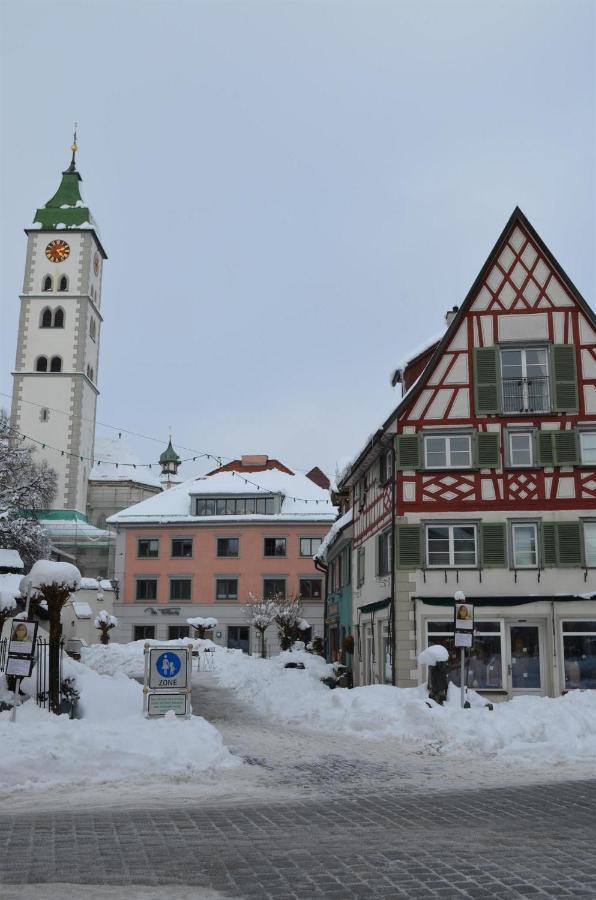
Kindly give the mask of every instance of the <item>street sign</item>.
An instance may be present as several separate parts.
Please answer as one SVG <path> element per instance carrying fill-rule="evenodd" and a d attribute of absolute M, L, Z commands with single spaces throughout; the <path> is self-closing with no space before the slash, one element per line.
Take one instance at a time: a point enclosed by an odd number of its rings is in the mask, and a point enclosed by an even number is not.
<path fill-rule="evenodd" d="M 148 686 L 151 690 L 162 689 L 171 689 L 183 690 L 189 686 L 191 673 L 189 661 L 191 657 L 189 651 L 185 648 L 158 648 L 152 647 L 149 652 L 149 682 Z"/>
<path fill-rule="evenodd" d="M 148 700 L 147 713 L 149 717 L 156 716 L 163 716 L 172 709 L 177 716 L 187 716 L 187 707 L 189 704 L 189 696 L 185 693 L 164 693 L 149 693 Z"/>

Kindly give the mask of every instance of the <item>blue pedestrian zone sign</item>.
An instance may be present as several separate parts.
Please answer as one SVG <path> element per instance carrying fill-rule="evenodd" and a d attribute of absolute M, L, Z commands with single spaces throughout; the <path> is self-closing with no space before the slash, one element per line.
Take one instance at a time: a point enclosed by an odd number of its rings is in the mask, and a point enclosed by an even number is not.
<path fill-rule="evenodd" d="M 190 651 L 185 648 L 148 647 L 149 658 L 147 687 L 152 690 L 169 689 L 179 689 L 184 690 L 190 687 Z"/>
<path fill-rule="evenodd" d="M 168 653 L 163 653 L 157 658 L 156 667 L 158 672 L 162 678 L 173 678 L 177 675 L 181 668 L 181 662 L 177 655 L 167 652 Z"/>

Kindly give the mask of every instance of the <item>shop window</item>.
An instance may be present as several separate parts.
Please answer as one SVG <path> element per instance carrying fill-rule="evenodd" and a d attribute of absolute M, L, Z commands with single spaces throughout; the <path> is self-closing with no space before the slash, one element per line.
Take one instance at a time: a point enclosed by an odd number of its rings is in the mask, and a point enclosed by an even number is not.
<path fill-rule="evenodd" d="M 504 685 L 501 625 L 499 621 L 477 621 L 474 634 L 473 647 L 466 652 L 466 685 L 477 690 L 502 690 Z M 460 687 L 460 649 L 455 647 L 453 633 L 453 620 L 427 622 L 427 645 L 440 644 L 448 649 L 449 657 L 447 664 L 449 680 Z"/>
<path fill-rule="evenodd" d="M 151 625 L 137 625 L 133 627 L 133 640 L 136 641 L 149 639 L 147 640 L 155 639 L 155 626 Z"/>
<path fill-rule="evenodd" d="M 301 597 L 306 600 L 321 600 L 322 596 L 322 581 L 318 578 L 304 578 L 299 580 L 299 592 Z"/>
<path fill-rule="evenodd" d="M 239 556 L 239 538 L 217 538 L 217 557 L 230 557 L 235 558 Z"/>
<path fill-rule="evenodd" d="M 475 525 L 427 525 L 426 530 L 426 541 L 427 563 L 428 567 L 452 567 L 463 568 L 477 565 L 477 530 Z"/>
<path fill-rule="evenodd" d="M 185 638 L 189 637 L 189 626 L 177 625 L 172 625 L 168 627 L 168 640 L 176 640 Z"/>
<path fill-rule="evenodd" d="M 138 549 L 137 556 L 140 558 L 157 558 L 159 554 L 159 539 L 138 539 Z"/>
<path fill-rule="evenodd" d="M 570 689 L 596 689 L 596 620 L 569 620 L 562 623 L 565 677 L 565 688 Z"/>
<path fill-rule="evenodd" d="M 191 558 L 193 554 L 193 543 L 192 539 L 178 538 L 180 539 L 172 539 L 171 552 L 172 558 Z"/>
<path fill-rule="evenodd" d="M 535 568 L 538 564 L 537 533 L 537 525 L 534 523 L 525 523 L 521 524 L 512 524 L 512 531 L 513 563 L 515 568 Z"/>

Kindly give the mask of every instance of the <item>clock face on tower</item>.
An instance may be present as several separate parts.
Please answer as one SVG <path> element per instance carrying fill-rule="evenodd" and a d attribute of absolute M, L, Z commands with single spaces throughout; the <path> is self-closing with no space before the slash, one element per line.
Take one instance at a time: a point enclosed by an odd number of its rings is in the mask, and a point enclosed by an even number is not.
<path fill-rule="evenodd" d="M 95 275 L 97 276 L 99 275 L 100 265 L 100 260 L 97 251 L 94 255 L 93 260 L 93 267 Z"/>
<path fill-rule="evenodd" d="M 60 239 L 51 240 L 47 246 L 45 252 L 47 259 L 55 263 L 64 261 L 70 256 L 70 247 L 66 242 Z"/>

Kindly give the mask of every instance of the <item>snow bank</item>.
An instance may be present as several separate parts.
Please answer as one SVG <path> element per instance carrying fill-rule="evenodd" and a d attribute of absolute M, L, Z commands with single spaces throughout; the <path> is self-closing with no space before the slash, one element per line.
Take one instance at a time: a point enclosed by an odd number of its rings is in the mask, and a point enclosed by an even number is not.
<path fill-rule="evenodd" d="M 448 660 L 449 656 L 448 650 L 443 645 L 431 645 L 418 655 L 417 660 L 420 665 L 433 666 L 440 662 L 444 662 Z"/>
<path fill-rule="evenodd" d="M 145 639 L 125 644 L 111 642 L 107 647 L 99 644 L 81 648 L 81 659 L 84 664 L 100 674 L 109 675 L 121 673 L 133 678 L 142 678 L 144 674 L 144 648 L 146 643 L 152 646 L 185 646 L 190 645 L 195 651 L 217 646 L 210 639 L 198 639 L 182 638 L 177 640 L 163 641 L 152 639 Z"/>
<path fill-rule="evenodd" d="M 247 656 L 238 651 L 218 652 L 216 675 L 221 684 L 231 688 L 263 714 L 281 723 L 304 724 L 317 729 L 349 732 L 371 739 L 393 739 L 439 753 L 466 755 L 496 755 L 524 759 L 534 764 L 583 759 L 596 759 L 596 692 L 572 692 L 556 699 L 527 696 L 496 704 L 492 711 L 486 708 L 484 699 L 471 690 L 467 694 L 473 708 L 462 710 L 459 705 L 459 689 L 451 684 L 447 703 L 442 707 L 428 700 L 425 685 L 405 690 L 386 685 L 330 690 L 319 680 L 333 669 L 319 657 L 306 653 L 283 653 L 269 661 Z M 305 662 L 305 670 L 283 669 L 287 661 Z"/>
<path fill-rule="evenodd" d="M 138 778 L 191 775 L 218 768 L 238 765 L 237 761 L 224 746 L 220 733 L 204 719 L 194 716 L 187 720 L 177 720 L 172 713 L 162 719 L 148 721 L 142 714 L 142 685 L 120 673 L 106 677 L 73 660 L 65 660 L 64 676 L 74 676 L 81 695 L 80 705 L 84 717 L 78 720 L 54 716 L 28 700 L 18 710 L 16 723 L 10 722 L 10 712 L 0 713 L 0 791 L 9 792 L 63 785 L 71 787 L 76 783 L 95 784 Z M 23 689 L 35 687 L 25 679 Z"/>

